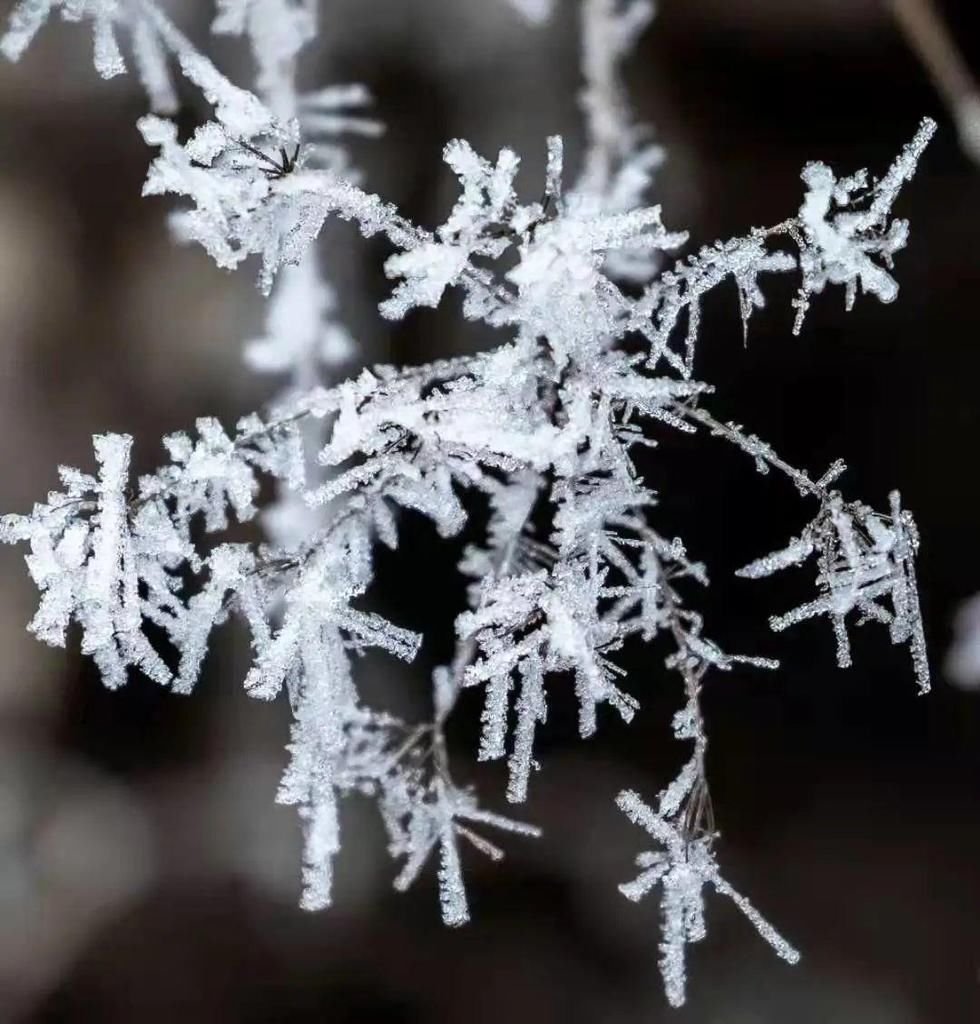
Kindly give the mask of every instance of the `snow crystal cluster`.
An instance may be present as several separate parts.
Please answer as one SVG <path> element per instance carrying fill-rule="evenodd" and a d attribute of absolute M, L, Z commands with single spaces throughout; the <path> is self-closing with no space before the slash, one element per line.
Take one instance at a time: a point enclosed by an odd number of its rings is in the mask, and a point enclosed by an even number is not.
<path fill-rule="evenodd" d="M 228 269 L 257 256 L 261 289 L 271 295 L 264 332 L 245 346 L 250 365 L 283 378 L 283 389 L 266 414 L 246 416 L 229 432 L 211 418 L 163 441 L 169 459 L 159 471 L 132 482 L 130 437 L 95 437 L 96 476 L 63 467 L 61 488 L 27 514 L 0 519 L 0 540 L 29 544 L 28 567 L 42 598 L 30 628 L 45 643 L 63 646 L 72 623 L 111 688 L 138 672 L 182 694 L 194 689 L 213 633 L 232 614 L 248 623 L 254 657 L 244 689 L 261 700 L 287 693 L 294 720 L 279 801 L 297 805 L 305 833 L 302 904 L 316 909 L 332 902 L 332 862 L 340 847 L 338 801 L 354 792 L 376 799 L 404 890 L 434 857 L 443 920 L 457 926 L 469 919 L 460 840 L 496 860 L 502 852 L 481 834 L 488 827 L 533 837 L 537 829 L 482 809 L 473 790 L 453 781 L 444 727 L 466 689 L 483 691 L 479 759 L 507 761 L 507 801 L 524 802 L 537 768 L 535 737 L 553 703 L 574 701 L 583 738 L 596 733 L 604 704 L 628 722 L 641 710 L 643 691 L 626 678 L 616 656 L 631 637 L 655 644 L 686 695 L 673 729 L 692 754 L 651 805 L 629 790 L 617 804 L 657 845 L 639 858 L 640 876 L 620 888 L 633 901 L 659 887 L 662 918 L 661 967 L 670 1003 L 685 1001 L 685 945 L 705 936 L 705 891 L 729 896 L 780 956 L 793 962 L 798 954 L 719 873 L 700 698 L 706 675 L 744 662 L 771 669 L 776 663 L 729 654 L 712 642 L 690 600 L 708 578 L 681 541 L 656 530 L 657 493 L 640 477 L 632 456 L 669 430 L 716 436 L 789 480 L 814 507 L 813 517 L 787 545 L 740 570 L 751 579 L 815 560 L 817 597 L 770 620 L 776 631 L 817 616 L 830 619 L 841 666 L 850 664 L 849 624 L 878 623 L 909 650 L 920 690 L 930 685 L 914 573 L 918 535 L 896 492 L 882 512 L 845 498 L 836 485 L 843 463 L 816 477 L 786 463 L 766 442 L 709 412 L 712 387 L 695 376 L 702 296 L 731 280 L 745 325 L 763 303 L 762 278 L 799 269 L 798 330 L 812 295 L 839 284 L 850 307 L 859 291 L 890 302 L 897 293 L 890 267 L 909 230 L 891 209 L 936 126 L 926 120 L 881 180 L 862 172 L 841 178 L 820 162 L 805 167 L 800 211 L 782 223 L 676 257 L 687 236 L 667 229 L 646 197 L 662 154 L 629 110 L 619 67 L 654 12 L 648 0 L 582 0 L 581 12 L 586 152 L 580 175 L 567 181 L 561 138 L 548 139 L 546 180 L 529 202 L 518 191 L 519 156 L 507 148 L 489 159 L 457 139 L 444 148 L 461 196 L 442 225 L 425 230 L 361 186 L 343 145 L 343 134 L 378 135 L 363 87 L 337 84 L 305 95 L 296 87 L 297 60 L 318 27 L 315 0 L 218 0 L 214 31 L 247 36 L 256 60 L 255 92 L 230 83 L 151 0 L 19 0 L 0 49 L 16 60 L 51 13 L 92 24 L 97 70 L 107 76 L 124 71 L 123 43 L 147 88 L 151 110 L 138 124 L 154 154 L 144 192 L 181 198 L 173 229 Z M 431 719 L 408 723 L 364 702 L 354 669 L 357 653 L 373 647 L 410 662 L 423 638 L 364 607 L 378 545 L 396 549 L 402 508 L 426 515 L 442 538 L 458 535 L 476 508 L 490 508 L 484 542 L 467 547 L 458 570 L 470 581 L 470 607 L 456 618 L 457 655 L 434 673 Z M 345 218 L 393 247 L 384 268 L 393 285 L 380 313 L 395 320 L 459 290 L 465 316 L 501 331 L 498 348 L 420 367 L 375 366 L 340 382 L 335 368 L 355 352 L 312 245 L 330 217 Z M 172 120 L 174 72 L 202 91 L 214 116 L 185 139 Z M 262 513 L 268 541 L 258 547 L 218 542 L 229 521 L 255 517 L 262 480 L 275 481 L 276 501 Z M 546 0 L 510 0 L 533 22 L 549 16 Z"/>

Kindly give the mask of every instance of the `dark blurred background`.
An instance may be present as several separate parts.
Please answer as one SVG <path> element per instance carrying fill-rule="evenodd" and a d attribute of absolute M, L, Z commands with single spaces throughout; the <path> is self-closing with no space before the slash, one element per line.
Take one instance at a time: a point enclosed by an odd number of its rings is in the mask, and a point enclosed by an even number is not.
<path fill-rule="evenodd" d="M 689 1006 L 670 1012 L 660 991 L 656 897 L 634 907 L 615 892 L 647 840 L 612 805 L 624 784 L 653 797 L 687 754 L 667 730 L 682 695 L 658 651 L 631 651 L 631 687 L 644 709 L 629 729 L 608 714 L 595 740 L 578 742 L 572 712 L 556 695 L 525 817 L 545 827 L 542 841 L 513 840 L 503 865 L 466 857 L 474 924 L 453 933 L 441 927 L 431 871 L 407 897 L 392 893 L 381 828 L 368 804 L 348 802 L 335 908 L 317 916 L 298 911 L 299 829 L 294 810 L 273 804 L 288 728 L 288 708 L 249 701 L 240 687 L 248 652 L 232 629 L 217 642 L 195 697 L 173 697 L 142 680 L 110 695 L 78 653 L 47 650 L 24 631 L 36 601 L 18 551 L 0 553 L 0 1020 L 162 1022 L 485 1021 L 951 1024 L 980 1020 L 980 695 L 951 688 L 940 675 L 956 606 L 980 588 L 977 377 L 980 373 L 980 169 L 963 155 L 931 83 L 878 0 L 665 0 L 628 71 L 635 106 L 669 151 L 655 191 L 668 227 L 689 228 L 696 245 L 783 219 L 800 204 L 799 170 L 809 158 L 880 173 L 926 113 L 942 124 L 897 212 L 912 221 L 911 247 L 897 261 L 901 295 L 890 307 L 866 298 L 848 315 L 837 290 L 816 300 L 801 338 L 790 337 L 792 281 L 772 281 L 745 348 L 733 288 L 707 302 L 698 375 L 719 387 L 713 408 L 767 438 L 792 461 L 820 473 L 838 455 L 848 461 L 847 492 L 882 507 L 897 486 L 923 532 L 920 573 L 936 690 L 918 699 L 907 655 L 875 628 L 857 635 L 854 669 L 836 670 L 830 628 L 820 621 L 775 638 L 765 622 L 809 591 L 808 571 L 757 584 L 733 579 L 731 571 L 797 532 L 811 511 L 787 484 L 755 475 L 748 460 L 710 440 L 668 441 L 642 468 L 661 496 L 658 522 L 712 568 L 713 586 L 700 600 L 711 634 L 731 650 L 782 658 L 782 672 L 740 671 L 708 681 L 709 766 L 727 876 L 804 952 L 796 969 L 778 962 L 729 903 L 710 902 L 708 941 L 691 949 Z M 133 125 L 144 105 L 134 77 L 101 82 L 90 67 L 88 31 L 54 24 L 16 66 L 0 66 L 0 509 L 21 512 L 56 483 L 56 464 L 92 466 L 90 434 L 111 429 L 135 434 L 141 471 L 158 462 L 160 436 L 208 413 L 230 422 L 268 399 L 281 382 L 252 375 L 241 366 L 241 342 L 259 333 L 262 309 L 249 267 L 231 277 L 167 238 L 165 201 L 139 198 L 148 155 Z M 510 144 L 525 156 L 527 195 L 539 193 L 545 135 L 559 131 L 580 152 L 575 3 L 565 0 L 551 25 L 531 30 L 500 0 L 323 0 L 322 40 L 303 66 L 308 83 L 365 80 L 390 131 L 382 142 L 354 145 L 368 184 L 426 224 L 439 223 L 455 192 L 439 155 L 444 140 L 463 134 L 482 152 Z M 409 670 L 367 661 L 367 684 L 398 708 L 425 707 L 428 668 L 446 657 L 464 594 L 452 571 L 460 550 L 412 521 L 402 553 L 383 559 L 376 599 L 399 623 L 427 631 L 422 663 Z M 366 361 L 416 361 L 496 342 L 487 331 L 462 326 L 453 304 L 393 326 L 378 319 L 384 249 L 331 225 L 324 252 Z M 173 17 L 241 82 L 251 73 L 244 44 L 208 41 L 209 2 L 171 2 Z M 972 68 L 980 69 L 980 12 L 973 0 L 939 3 Z M 469 696 L 453 724 L 461 774 L 468 774 L 481 698 Z M 504 811 L 502 772 L 482 767 L 471 772 L 489 805 Z"/>

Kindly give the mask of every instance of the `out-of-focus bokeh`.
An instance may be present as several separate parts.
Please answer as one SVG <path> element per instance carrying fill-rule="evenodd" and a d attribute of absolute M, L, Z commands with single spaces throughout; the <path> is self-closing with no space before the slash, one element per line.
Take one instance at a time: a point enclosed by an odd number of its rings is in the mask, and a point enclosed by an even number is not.
<path fill-rule="evenodd" d="M 795 603 L 796 582 L 736 582 L 731 571 L 789 536 L 808 516 L 797 494 L 711 441 L 666 444 L 643 465 L 666 532 L 682 532 L 715 580 L 704 601 L 710 632 L 731 649 L 783 659 L 779 674 L 742 670 L 707 684 L 711 776 L 726 873 L 804 952 L 796 969 L 778 962 L 731 905 L 711 904 L 708 941 L 691 950 L 689 1007 L 667 1010 L 657 970 L 657 902 L 630 905 L 616 891 L 646 839 L 617 812 L 611 799 L 626 784 L 652 797 L 685 755 L 666 727 L 681 695 L 657 652 L 635 656 L 630 680 L 645 709 L 629 729 L 610 716 L 590 743 L 576 741 L 571 714 L 553 716 L 525 815 L 546 829 L 540 842 L 513 841 L 505 863 L 468 862 L 475 922 L 460 932 L 440 927 L 433 877 L 398 897 L 372 808 L 349 802 L 334 910 L 311 916 L 297 909 L 300 829 L 293 810 L 273 804 L 288 726 L 288 709 L 249 701 L 240 688 L 248 654 L 234 630 L 225 631 L 195 697 L 174 697 L 141 680 L 110 695 L 77 653 L 47 650 L 24 631 L 36 598 L 16 550 L 0 554 L 0 1020 L 162 1024 L 230 1021 L 623 1022 L 680 1020 L 732 1024 L 955 1024 L 980 1018 L 980 695 L 952 690 L 938 674 L 956 607 L 980 588 L 980 399 L 980 169 L 966 158 L 928 78 L 878 0 L 665 0 L 628 73 L 635 106 L 669 151 L 655 191 L 668 227 L 689 228 L 696 244 L 783 219 L 799 205 L 799 170 L 808 159 L 881 172 L 926 113 L 943 125 L 898 209 L 913 222 L 910 248 L 898 258 L 899 300 L 886 307 L 867 297 L 848 315 L 834 291 L 815 301 L 802 338 L 790 337 L 792 282 L 776 281 L 744 347 L 734 292 L 715 295 L 706 306 L 699 374 L 719 387 L 715 408 L 772 441 L 790 460 L 819 471 L 840 455 L 849 462 L 848 492 L 880 505 L 897 485 L 924 534 L 920 572 L 937 688 L 918 699 L 906 657 L 873 631 L 856 645 L 856 668 L 839 672 L 824 622 L 774 638 L 766 617 Z M 144 105 L 134 78 L 102 82 L 91 69 L 88 32 L 59 22 L 44 32 L 18 66 L 0 66 L 0 509 L 21 512 L 53 486 L 58 463 L 90 467 L 92 432 L 122 430 L 137 436 L 139 469 L 157 463 L 160 436 L 208 413 L 230 422 L 268 399 L 279 383 L 242 367 L 241 343 L 259 332 L 262 306 L 249 268 L 229 276 L 167 237 L 167 201 L 139 197 L 148 154 L 133 125 Z M 368 185 L 430 224 L 454 197 L 440 154 L 445 139 L 464 134 L 482 152 L 510 144 L 525 156 L 527 194 L 539 192 L 546 134 L 561 132 L 578 153 L 576 3 L 564 0 L 552 25 L 532 30 L 501 0 L 322 0 L 322 39 L 303 65 L 309 83 L 362 80 L 372 88 L 387 137 L 354 145 Z M 451 573 L 458 551 L 413 523 L 404 553 L 383 560 L 379 599 L 397 622 L 427 631 L 423 663 L 409 671 L 367 661 L 368 684 L 400 708 L 427 701 L 427 670 L 446 655 L 464 595 Z M 447 309 L 392 326 L 377 317 L 383 249 L 342 226 L 326 230 L 325 255 L 365 361 L 418 361 L 495 342 Z M 239 81 L 251 74 L 245 46 L 208 40 L 209 2 L 171 2 L 173 17 Z M 980 70 L 980 18 L 973 0 L 939 3 L 969 65 Z M 463 767 L 474 748 L 479 696 L 462 703 L 454 737 Z M 487 802 L 503 808 L 502 774 L 473 767 Z"/>

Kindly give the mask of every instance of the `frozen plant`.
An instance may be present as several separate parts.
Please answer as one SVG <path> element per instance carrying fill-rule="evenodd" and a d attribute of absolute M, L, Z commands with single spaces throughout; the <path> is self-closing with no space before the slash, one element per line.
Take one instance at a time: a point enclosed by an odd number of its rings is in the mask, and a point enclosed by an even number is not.
<path fill-rule="evenodd" d="M 616 659 L 627 639 L 658 644 L 686 695 L 673 732 L 693 750 L 680 772 L 651 805 L 629 790 L 617 804 L 658 846 L 638 858 L 641 875 L 621 888 L 634 901 L 660 886 L 662 918 L 661 967 L 670 1003 L 685 1001 L 685 945 L 705 936 L 705 890 L 727 895 L 785 960 L 799 955 L 720 874 L 700 697 L 708 672 L 776 663 L 727 653 L 710 639 L 692 601 L 708 577 L 680 540 L 656 529 L 658 503 L 672 500 L 667 480 L 656 490 L 637 473 L 632 454 L 670 430 L 716 436 L 750 457 L 761 472 L 780 472 L 814 507 L 811 521 L 786 545 L 740 572 L 752 579 L 815 560 L 817 597 L 770 620 L 776 630 L 819 615 L 831 620 L 840 665 L 849 665 L 848 626 L 877 622 L 910 651 L 920 691 L 930 686 L 913 566 L 919 537 L 896 492 L 883 512 L 842 496 L 842 462 L 815 477 L 791 465 L 759 437 L 710 413 L 712 387 L 695 376 L 702 296 L 731 279 L 745 327 L 763 301 L 761 282 L 767 274 L 801 271 L 795 330 L 800 330 L 813 295 L 840 284 L 849 307 L 860 292 L 893 301 L 892 257 L 907 241 L 907 224 L 891 211 L 936 126 L 925 120 L 883 177 L 837 175 L 820 162 L 804 168 L 802 206 L 785 221 L 679 258 L 671 254 L 686 242 L 645 199 L 661 155 L 630 111 L 619 77 L 620 63 L 653 13 L 647 0 L 584 0 L 581 6 L 587 150 L 580 176 L 566 188 L 562 139 L 548 139 L 546 179 L 535 202 L 517 192 L 518 156 L 508 148 L 488 160 L 461 139 L 449 142 L 443 156 L 460 185 L 460 198 L 438 229 L 421 228 L 357 183 L 336 134 L 378 131 L 361 110 L 367 95 L 356 85 L 297 93 L 294 62 L 317 25 L 312 0 L 222 0 L 214 29 L 248 35 L 257 61 L 257 93 L 229 83 L 150 0 L 20 0 L 1 47 L 17 58 L 52 9 L 93 23 L 98 68 L 105 74 L 123 68 L 115 34 L 129 38 L 156 110 L 139 121 L 143 137 L 156 150 L 144 191 L 184 200 L 173 220 L 178 238 L 202 245 L 223 268 L 258 257 L 260 288 L 272 296 L 264 336 L 247 346 L 255 368 L 287 374 L 289 386 L 263 415 L 247 415 L 229 432 L 211 418 L 164 441 L 169 461 L 133 484 L 130 437 L 109 434 L 95 438 L 96 475 L 62 468 L 62 487 L 28 513 L 0 520 L 0 540 L 29 544 L 28 568 L 42 595 L 30 629 L 48 644 L 63 645 L 73 623 L 110 687 L 122 686 L 132 669 L 186 694 L 199 678 L 211 631 L 236 614 L 250 627 L 254 659 L 243 685 L 257 699 L 287 694 L 295 718 L 279 800 L 298 806 L 305 833 L 302 905 L 319 909 L 332 900 L 332 863 L 340 847 L 338 802 L 351 793 L 376 799 L 403 890 L 435 858 L 443 920 L 453 926 L 469 920 L 460 840 L 495 859 L 502 854 L 482 833 L 489 828 L 536 836 L 535 828 L 482 809 L 473 790 L 454 780 L 444 729 L 466 689 L 483 691 L 481 760 L 507 760 L 509 802 L 524 802 L 536 769 L 535 736 L 553 702 L 576 701 L 582 737 L 596 733 L 606 704 L 627 722 L 640 711 L 643 697 Z M 423 513 L 442 537 L 453 537 L 482 506 L 490 508 L 484 542 L 467 548 L 459 568 L 470 581 L 470 607 L 456 618 L 456 657 L 434 673 L 431 719 L 411 724 L 367 704 L 360 692 L 353 657 L 371 646 L 411 661 L 423 639 L 365 608 L 377 546 L 398 547 L 400 509 Z M 491 351 L 420 366 L 374 366 L 340 383 L 326 383 L 322 371 L 353 351 L 311 247 L 330 216 L 353 221 L 366 237 L 384 235 L 393 249 L 384 266 L 394 285 L 380 312 L 393 320 L 461 291 L 464 315 L 502 332 Z M 161 84 L 173 65 L 205 95 L 215 114 L 185 140 L 161 113 Z M 254 516 L 262 478 L 275 480 L 279 497 L 260 546 L 211 541 L 229 522 Z M 515 5 L 532 18 L 544 17 L 549 5 L 524 1 Z M 144 629 L 149 622 L 169 641 L 158 651 Z M 152 77 L 146 72 L 146 38 L 157 47 Z"/>

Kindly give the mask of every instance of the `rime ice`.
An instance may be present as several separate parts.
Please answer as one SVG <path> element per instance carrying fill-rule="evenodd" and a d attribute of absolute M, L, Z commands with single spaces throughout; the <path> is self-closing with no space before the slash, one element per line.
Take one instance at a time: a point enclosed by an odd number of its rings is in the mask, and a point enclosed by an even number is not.
<path fill-rule="evenodd" d="M 248 38 L 257 72 L 254 93 L 227 80 L 151 0 L 19 0 L 0 48 L 17 60 L 53 11 L 91 24 L 97 71 L 107 77 L 126 70 L 117 37 L 125 37 L 152 109 L 138 125 L 153 154 L 143 193 L 178 197 L 173 230 L 228 270 L 255 256 L 261 289 L 271 295 L 264 325 L 245 347 L 250 366 L 283 379 L 269 413 L 244 417 L 232 430 L 209 418 L 164 439 L 165 465 L 132 484 L 130 437 L 106 434 L 94 438 L 95 474 L 61 468 L 62 487 L 28 514 L 0 519 L 0 540 L 30 544 L 26 565 L 42 596 L 30 628 L 42 641 L 63 647 L 71 624 L 112 689 L 138 672 L 183 694 L 194 689 L 213 633 L 233 614 L 249 627 L 253 657 L 243 685 L 253 698 L 288 697 L 294 718 L 278 801 L 297 806 L 304 833 L 301 906 L 322 909 L 333 900 L 333 863 L 342 845 L 339 803 L 353 793 L 376 801 L 402 891 L 433 861 L 442 919 L 455 927 L 471 917 L 464 874 L 470 847 L 499 860 L 485 828 L 531 838 L 538 829 L 483 809 L 473 789 L 455 781 L 444 726 L 470 690 L 483 691 L 478 759 L 507 762 L 507 801 L 524 802 L 539 766 L 534 743 L 551 707 L 572 703 L 582 737 L 594 736 L 611 712 L 628 723 L 666 672 L 682 681 L 685 702 L 673 719 L 674 736 L 694 749 L 652 807 L 630 790 L 617 803 L 658 845 L 637 858 L 640 875 L 620 888 L 631 901 L 661 889 L 660 966 L 669 1003 L 685 1001 L 687 945 L 706 936 L 704 893 L 711 889 L 733 901 L 778 955 L 793 963 L 798 953 L 719 873 L 701 697 L 707 679 L 742 665 L 774 670 L 770 658 L 726 652 L 709 637 L 695 603 L 708 574 L 680 540 L 657 529 L 660 509 L 673 501 L 669 479 L 641 479 L 634 457 L 673 430 L 717 438 L 786 479 L 814 509 L 793 540 L 740 571 L 751 580 L 816 560 L 816 597 L 770 620 L 777 631 L 813 617 L 830 620 L 840 666 L 850 664 L 849 627 L 872 622 L 910 650 L 920 691 L 929 684 L 915 573 L 918 534 L 896 491 L 884 513 L 842 495 L 842 462 L 815 479 L 740 425 L 711 415 L 712 386 L 697 378 L 701 301 L 711 290 L 730 288 L 746 332 L 772 273 L 798 273 L 797 331 L 813 296 L 839 283 L 850 307 L 859 289 L 887 303 L 897 295 L 892 258 L 907 242 L 909 225 L 891 212 L 936 126 L 926 120 L 880 181 L 863 171 L 842 177 L 821 162 L 806 165 L 800 210 L 783 222 L 677 256 L 688 237 L 668 227 L 648 196 L 663 153 L 633 116 L 622 86 L 621 65 L 654 11 L 648 0 L 581 0 L 585 161 L 568 182 L 562 139 L 547 138 L 545 181 L 527 185 L 511 148 L 486 157 L 458 138 L 442 154 L 461 191 L 445 222 L 433 229 L 414 224 L 359 182 L 341 136 L 379 134 L 364 87 L 343 82 L 299 92 L 296 61 L 318 29 L 314 0 L 218 0 L 213 31 Z M 410 662 L 424 638 L 367 608 L 377 544 L 397 550 L 403 510 L 421 513 L 442 537 L 456 536 L 480 508 L 489 508 L 485 534 L 466 548 L 458 570 L 468 582 L 469 607 L 456 618 L 456 655 L 433 673 L 432 717 L 414 724 L 367 704 L 360 691 L 356 660 L 369 647 Z M 464 316 L 499 331 L 500 344 L 486 352 L 414 367 L 375 366 L 340 380 L 336 368 L 357 351 L 312 246 L 329 218 L 342 218 L 389 246 L 383 268 L 392 285 L 380 315 L 395 320 L 462 294 Z M 186 138 L 172 119 L 175 73 L 203 94 L 212 114 Z M 275 483 L 276 500 L 261 512 L 268 542 L 257 546 L 221 542 L 229 523 L 256 517 L 263 479 Z M 653 644 L 650 678 L 626 678 L 618 653 L 628 640 Z M 549 0 L 509 0 L 532 23 L 548 18 Z M 958 663 L 975 672 L 976 645 L 964 648 Z"/>

